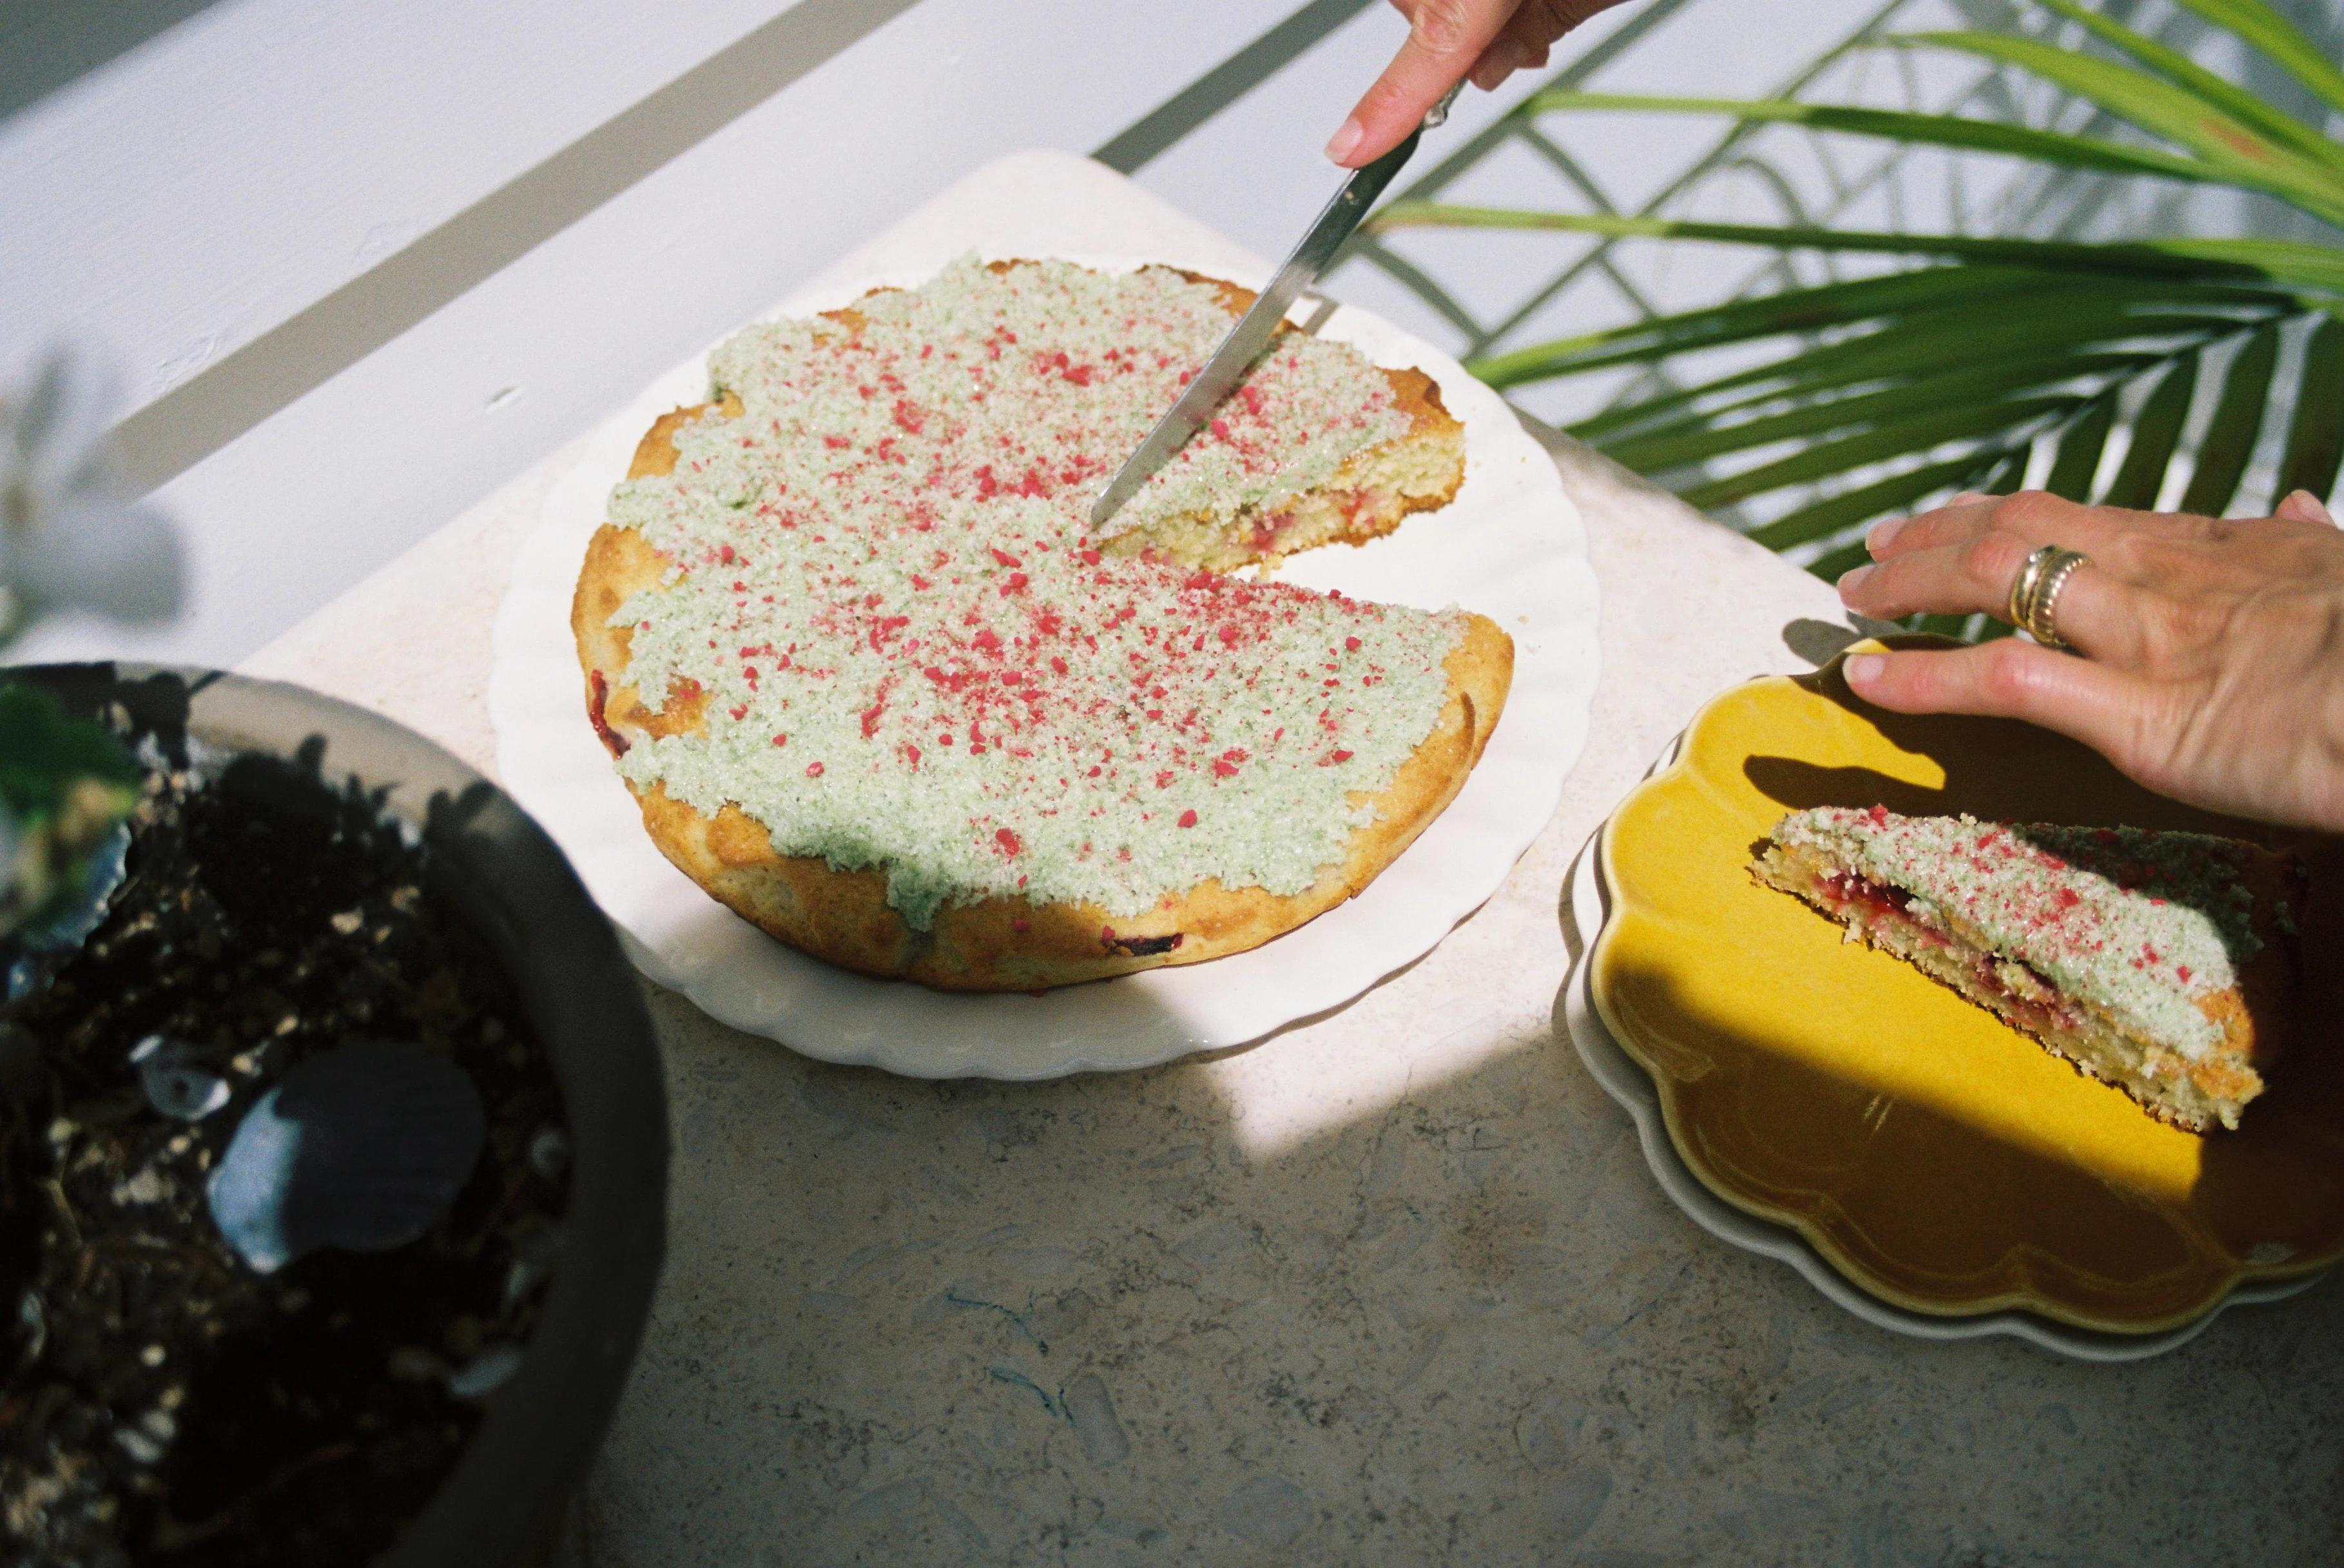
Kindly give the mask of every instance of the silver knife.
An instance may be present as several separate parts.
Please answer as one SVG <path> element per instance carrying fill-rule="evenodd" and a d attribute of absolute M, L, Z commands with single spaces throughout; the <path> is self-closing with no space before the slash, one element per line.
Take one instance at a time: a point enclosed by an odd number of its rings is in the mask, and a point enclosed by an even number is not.
<path fill-rule="evenodd" d="M 1329 202 L 1272 279 L 1099 496 L 1090 512 L 1090 527 L 1097 530 L 1211 417 L 1268 345 L 1290 306 L 1315 280 L 1415 150 L 1424 130 L 1443 125 L 1461 83 L 1441 98 L 1407 138 L 1387 154 L 1357 170 Z"/>

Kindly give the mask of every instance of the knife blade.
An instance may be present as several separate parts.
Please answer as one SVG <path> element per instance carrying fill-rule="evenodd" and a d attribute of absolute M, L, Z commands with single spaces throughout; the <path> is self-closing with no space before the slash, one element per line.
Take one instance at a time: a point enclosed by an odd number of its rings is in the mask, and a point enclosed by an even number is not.
<path fill-rule="evenodd" d="M 1098 497 L 1090 512 L 1090 528 L 1096 531 L 1211 417 L 1272 340 L 1288 309 L 1315 280 L 1413 153 L 1424 131 L 1443 124 L 1461 85 L 1448 93 L 1397 147 L 1355 171 L 1328 204 L 1272 278 Z"/>

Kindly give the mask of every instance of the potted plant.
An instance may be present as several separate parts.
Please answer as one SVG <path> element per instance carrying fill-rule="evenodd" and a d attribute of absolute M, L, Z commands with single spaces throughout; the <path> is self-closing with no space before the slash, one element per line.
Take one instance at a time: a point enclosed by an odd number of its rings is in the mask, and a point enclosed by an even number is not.
<path fill-rule="evenodd" d="M 662 1082 L 647 1016 L 617 941 L 552 844 L 501 794 L 437 746 L 379 717 L 298 689 L 203 671 L 86 664 L 0 671 L 0 1301 L 10 1325 L 0 1380 L 0 1535 L 22 1559 L 63 1564 L 520 1563 L 540 1557 L 609 1420 L 646 1317 L 662 1251 L 667 1148 Z M 42 390 L 15 410 L 0 573 L 17 622 L 59 602 L 151 613 L 171 554 L 158 521 L 105 501 L 101 485 L 53 481 L 96 467 L 25 460 Z M 145 538 L 146 586 L 109 587 L 77 548 Z"/>

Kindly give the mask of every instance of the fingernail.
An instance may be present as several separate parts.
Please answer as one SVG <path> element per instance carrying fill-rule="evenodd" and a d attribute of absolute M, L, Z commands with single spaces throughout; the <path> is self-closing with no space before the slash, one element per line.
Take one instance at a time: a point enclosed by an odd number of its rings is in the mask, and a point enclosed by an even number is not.
<path fill-rule="evenodd" d="M 1994 497 L 1985 492 L 1964 491 L 1950 497 L 1946 504 L 1950 506 L 1957 506 L 1977 504 L 1993 501 Z"/>
<path fill-rule="evenodd" d="M 1837 587 L 1844 600 L 1858 589 L 1864 579 L 1875 570 L 1872 565 L 1860 565 L 1843 574 L 1837 581 Z"/>
<path fill-rule="evenodd" d="M 1847 658 L 1844 663 L 1843 673 L 1850 686 L 1860 689 L 1874 683 L 1884 670 L 1885 661 L 1884 656 L 1876 654 L 1858 654 Z"/>
<path fill-rule="evenodd" d="M 2292 509 L 2293 515 L 2301 520 L 2334 526 L 2335 520 L 2324 503 L 2309 491 L 2299 489 L 2290 493 L 2282 504 L 2282 510 Z"/>
<path fill-rule="evenodd" d="M 1892 518 L 1880 521 L 1867 533 L 1865 541 L 1867 549 L 1877 557 L 1904 528 L 1909 520 L 1902 518 Z"/>
<path fill-rule="evenodd" d="M 1364 127 L 1356 116 L 1346 120 L 1327 144 L 1324 154 L 1339 166 L 1343 165 L 1359 146 L 1364 136 Z"/>

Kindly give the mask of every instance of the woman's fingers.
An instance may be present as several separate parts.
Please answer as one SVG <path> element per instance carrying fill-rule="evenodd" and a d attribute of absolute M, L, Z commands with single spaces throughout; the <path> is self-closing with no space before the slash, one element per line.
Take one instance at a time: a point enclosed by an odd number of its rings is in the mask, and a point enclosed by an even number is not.
<path fill-rule="evenodd" d="M 2095 554 L 2122 556 L 2130 541 L 2149 538 L 2163 541 L 2202 539 L 2215 526 L 2211 520 L 2183 515 L 2150 513 L 2078 504 L 2041 491 L 2001 497 L 1961 494 L 1933 511 L 1877 523 L 1866 537 L 1866 546 L 1875 559 L 1884 561 L 1897 554 L 1965 543 L 1989 532 L 2003 531 L 2025 542 L 2027 550 L 2047 543 Z"/>
<path fill-rule="evenodd" d="M 1838 580 L 1842 602 L 1857 613 L 1885 622 L 1918 613 L 1959 614 L 1983 612 L 2007 621 L 2010 592 L 2034 547 L 2014 534 L 1988 531 L 1960 542 L 1894 554 L 1874 564 L 1856 568 Z M 2055 624 L 2062 638 L 2089 655 L 2121 659 L 2133 649 L 2142 612 L 2135 591 L 2089 561 L 2072 572 L 2055 603 Z"/>
<path fill-rule="evenodd" d="M 1392 0 L 1411 23 L 1409 39 L 1327 146 L 1327 156 L 1339 166 L 1357 168 L 1398 146 L 1450 86 L 1467 78 L 1484 90 L 1493 90 L 1516 70 L 1544 66 L 1551 45 L 1578 25 L 1622 0 Z"/>
<path fill-rule="evenodd" d="M 1492 92 L 1516 70 L 1543 68 L 1548 63 L 1551 46 L 1573 28 L 1621 0 L 1524 0 L 1475 66 L 1470 77 L 1477 87 Z"/>
<path fill-rule="evenodd" d="M 1395 0 L 1409 18 L 1410 33 L 1396 56 L 1328 144 L 1325 154 L 1340 167 L 1358 167 L 1392 149 L 1414 129 L 1428 110 L 1471 69 L 1517 9 L 1518 0 Z"/>
<path fill-rule="evenodd" d="M 2021 719 L 2069 736 L 2101 753 L 2127 773 L 2139 779 L 2154 753 L 2147 732 L 2159 708 L 2149 684 L 2100 663 L 2064 655 L 2033 644 L 2007 639 L 1945 652 L 1914 650 L 1850 655 L 1842 671 L 1856 695 L 1884 709 L 1909 713 L 1955 713 Z"/>
<path fill-rule="evenodd" d="M 2275 511 L 2275 516 L 2286 521 L 2335 526 L 2335 520 L 2320 499 L 2306 490 L 2297 490 L 2283 499 Z"/>

